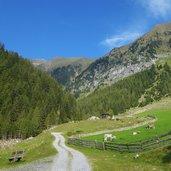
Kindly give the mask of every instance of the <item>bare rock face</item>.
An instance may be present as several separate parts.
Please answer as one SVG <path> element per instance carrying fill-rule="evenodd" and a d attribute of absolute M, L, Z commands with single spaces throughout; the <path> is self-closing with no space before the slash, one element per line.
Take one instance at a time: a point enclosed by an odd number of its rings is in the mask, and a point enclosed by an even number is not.
<path fill-rule="evenodd" d="M 115 48 L 109 53 L 93 62 L 90 66 L 79 75 L 70 83 L 69 88 L 74 94 L 88 93 L 93 91 L 100 86 L 110 85 L 118 80 L 138 72 L 141 71 L 155 63 L 158 58 L 165 57 L 171 54 L 171 22 L 166 24 L 158 25 L 148 33 L 144 35 L 128 46 L 124 46 L 119 48 Z"/>

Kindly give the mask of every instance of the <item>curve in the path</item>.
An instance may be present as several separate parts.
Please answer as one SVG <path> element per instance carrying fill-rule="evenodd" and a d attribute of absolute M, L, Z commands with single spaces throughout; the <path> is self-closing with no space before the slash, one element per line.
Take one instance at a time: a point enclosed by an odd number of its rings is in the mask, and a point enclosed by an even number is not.
<path fill-rule="evenodd" d="M 153 123 L 157 121 L 157 117 L 156 119 L 154 119 L 140 123 L 132 125 L 132 126 L 125 127 L 112 129 L 113 130 L 106 130 L 94 132 L 92 133 L 82 134 L 78 135 L 81 137 L 92 136 L 102 134 L 114 132 L 122 131 L 126 130 L 130 130 L 134 128 L 140 127 L 148 124 Z"/>
<path fill-rule="evenodd" d="M 58 152 L 57 156 L 54 158 L 52 168 L 51 170 L 54 171 L 91 171 L 91 168 L 88 162 L 86 157 L 80 152 L 66 146 L 65 144 L 65 140 L 63 136 L 59 133 L 52 133 L 52 135 L 54 135 L 56 139 L 55 140 L 53 143 L 54 146 Z"/>

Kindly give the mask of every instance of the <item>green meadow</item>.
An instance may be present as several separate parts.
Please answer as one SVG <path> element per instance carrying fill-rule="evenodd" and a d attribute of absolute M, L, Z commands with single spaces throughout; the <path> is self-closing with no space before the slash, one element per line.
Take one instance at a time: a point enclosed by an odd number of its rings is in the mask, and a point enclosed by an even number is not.
<path fill-rule="evenodd" d="M 139 117 L 151 115 L 151 116 L 155 116 L 157 119 L 158 120 L 154 123 L 148 124 L 150 125 L 154 125 L 155 127 L 155 129 L 148 129 L 144 128 L 148 125 L 140 127 L 125 131 L 117 132 L 113 132 L 111 133 L 117 137 L 115 141 L 116 142 L 124 143 L 128 143 L 141 142 L 149 139 L 156 136 L 167 133 L 167 132 L 171 131 L 171 106 L 170 99 L 168 98 L 156 103 L 146 106 L 147 110 L 139 114 L 138 115 Z M 87 137 L 83 137 L 82 139 L 93 140 L 103 141 L 104 134 L 100 134 L 100 135 L 91 136 Z M 140 134 L 136 135 L 132 135 L 132 131 L 133 133 L 135 131 L 140 131 Z M 137 109 L 140 110 L 140 109 L 141 108 Z M 142 110 L 143 111 L 143 107 Z"/>
<path fill-rule="evenodd" d="M 170 171 L 171 169 L 170 163 L 171 161 L 171 155 L 170 148 L 161 148 L 151 151 L 139 153 L 140 157 L 138 159 L 134 159 L 135 153 L 122 153 L 115 151 L 104 151 L 93 149 L 85 148 L 71 145 L 70 147 L 75 148 L 75 149 L 80 151 L 86 155 L 93 169 L 93 171 Z"/>

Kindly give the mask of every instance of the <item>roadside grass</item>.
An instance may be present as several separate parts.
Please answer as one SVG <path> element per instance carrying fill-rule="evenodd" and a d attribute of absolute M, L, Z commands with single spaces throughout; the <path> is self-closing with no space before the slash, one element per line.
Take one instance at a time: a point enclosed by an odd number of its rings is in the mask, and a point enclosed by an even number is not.
<path fill-rule="evenodd" d="M 14 146 L 6 148 L 5 150 L 1 150 L 0 148 L 0 168 L 16 167 L 16 166 L 37 160 L 43 158 L 57 154 L 56 153 L 56 151 L 52 144 L 53 140 L 55 139 L 53 135 L 50 134 L 50 131 L 45 131 L 36 137 L 32 139 L 28 140 L 24 140 L 19 143 L 14 145 Z M 11 163 L 8 162 L 8 156 L 9 158 L 14 150 L 23 150 L 25 151 L 24 160 L 19 162 Z"/>
<path fill-rule="evenodd" d="M 147 126 L 144 126 L 136 128 L 129 130 L 118 132 L 113 132 L 111 133 L 117 137 L 115 141 L 115 142 L 126 143 L 130 143 L 141 142 L 149 139 L 156 136 L 167 133 L 167 132 L 171 131 L 171 100 L 170 97 L 159 102 L 146 106 L 147 110 L 137 115 L 140 117 L 151 115 L 157 117 L 158 120 L 154 123 L 149 125 L 155 125 L 155 129 L 151 129 L 151 130 L 144 128 Z M 99 134 L 101 135 L 97 135 L 86 137 L 82 137 L 82 139 L 93 140 L 103 141 L 104 134 Z M 135 131 L 140 131 L 140 134 L 136 135 L 132 135 L 132 131 L 133 133 Z M 140 110 L 140 108 L 137 109 L 141 111 L 143 111 L 143 108 Z"/>
<path fill-rule="evenodd" d="M 85 148 L 71 145 L 68 145 L 71 147 L 82 152 L 83 153 L 87 156 L 91 165 L 93 169 L 93 171 L 140 171 L 170 171 L 171 169 L 170 163 L 171 161 L 171 150 L 168 148 L 162 148 L 155 150 L 147 152 L 140 153 L 140 157 L 138 159 L 134 159 L 135 153 L 122 153 L 114 151 L 102 151 L 94 149 Z"/>

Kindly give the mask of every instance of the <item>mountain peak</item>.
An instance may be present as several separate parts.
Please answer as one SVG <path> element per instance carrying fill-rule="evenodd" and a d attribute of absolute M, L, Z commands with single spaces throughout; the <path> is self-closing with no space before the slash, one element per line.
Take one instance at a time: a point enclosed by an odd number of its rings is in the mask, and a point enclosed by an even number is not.
<path fill-rule="evenodd" d="M 167 30 L 171 29 L 171 22 L 167 22 L 169 23 L 159 24 L 157 24 L 153 29 L 153 30 L 157 30 L 162 32 L 163 31 L 169 31 Z"/>

